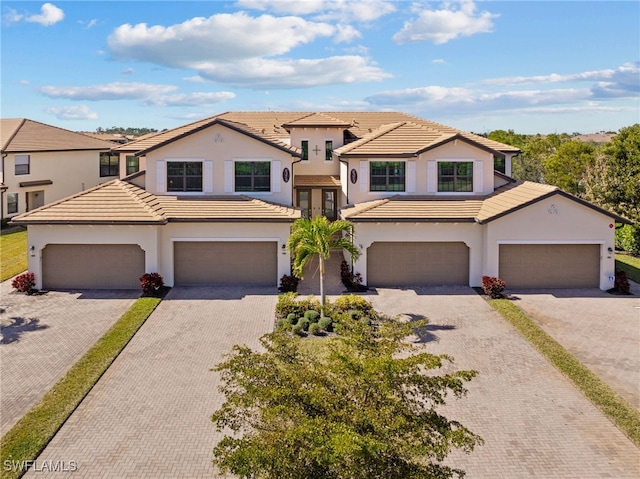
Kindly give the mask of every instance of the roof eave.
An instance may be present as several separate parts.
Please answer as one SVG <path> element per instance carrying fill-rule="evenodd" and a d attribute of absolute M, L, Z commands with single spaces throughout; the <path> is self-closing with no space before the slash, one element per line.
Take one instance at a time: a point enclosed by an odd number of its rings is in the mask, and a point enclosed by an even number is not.
<path fill-rule="evenodd" d="M 46 220 L 12 219 L 9 223 L 21 226 L 44 225 L 101 225 L 116 226 L 123 225 L 121 226 L 152 225 L 163 225 L 167 223 L 167 220 L 130 221 L 122 220 L 124 221 L 98 220 Z"/>
<path fill-rule="evenodd" d="M 476 222 L 475 217 L 445 218 L 429 218 L 417 217 L 395 218 L 384 217 L 378 218 L 358 218 L 357 214 L 353 216 L 345 216 L 346 219 L 352 222 L 371 223 L 417 223 L 421 222 L 436 223 L 471 223 Z"/>
<path fill-rule="evenodd" d="M 294 217 L 288 218 L 261 218 L 257 217 L 245 218 L 238 217 L 234 218 L 214 218 L 210 217 L 206 218 L 169 217 L 167 222 L 178 223 L 213 223 L 217 222 L 224 223 L 248 223 L 246 222 L 255 223 L 291 223 L 298 219 Z"/>

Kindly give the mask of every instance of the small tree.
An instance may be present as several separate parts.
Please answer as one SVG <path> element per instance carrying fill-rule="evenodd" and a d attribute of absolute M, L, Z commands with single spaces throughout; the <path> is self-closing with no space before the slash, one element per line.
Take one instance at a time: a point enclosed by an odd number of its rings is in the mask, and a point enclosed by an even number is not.
<path fill-rule="evenodd" d="M 326 300 L 324 290 L 324 277 L 325 269 L 324 262 L 329 258 L 331 251 L 340 250 L 345 250 L 356 260 L 361 253 L 352 241 L 353 225 L 347 220 L 338 220 L 331 222 L 325 217 L 318 216 L 313 219 L 301 218 L 294 222 L 287 246 L 293 257 L 293 274 L 302 279 L 304 267 L 313 256 L 318 255 L 319 259 L 320 290 L 321 304 L 324 308 Z"/>
<path fill-rule="evenodd" d="M 483 440 L 456 421 L 448 419 L 437 411 L 449 392 L 459 397 L 467 393 L 462 384 L 475 376 L 474 371 L 459 371 L 444 375 L 426 374 L 427 370 L 438 368 L 451 358 L 417 351 L 405 338 L 418 323 L 402 324 L 392 321 L 382 321 L 374 328 L 359 321 L 347 321 L 339 320 L 341 336 L 326 342 L 326 349 L 315 353 L 309 348 L 300 348 L 300 340 L 278 330 L 260 338 L 265 352 L 256 352 L 247 347 L 236 346 L 229 358 L 214 369 L 222 375 L 221 391 L 227 400 L 211 417 L 219 432 L 228 427 L 234 434 L 225 436 L 214 449 L 214 463 L 223 474 L 230 472 L 242 478 L 283 479 L 315 478 L 330 479 L 395 479 L 461 477 L 465 472 L 440 464 L 451 450 L 457 447 L 468 453 Z"/>

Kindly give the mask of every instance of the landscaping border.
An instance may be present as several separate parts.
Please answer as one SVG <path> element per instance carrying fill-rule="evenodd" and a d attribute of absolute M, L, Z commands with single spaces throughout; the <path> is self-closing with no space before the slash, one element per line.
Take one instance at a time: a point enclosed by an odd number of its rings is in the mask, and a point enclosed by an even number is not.
<path fill-rule="evenodd" d="M 640 412 L 585 366 L 531 319 L 516 305 L 508 299 L 489 299 L 488 303 L 497 311 L 512 325 L 545 357 L 564 375 L 638 447 L 640 447 Z"/>
<path fill-rule="evenodd" d="M 36 459 L 72 414 L 159 304 L 162 298 L 140 297 L 120 318 L 45 395 L 42 399 L 25 414 L 2 438 L 0 445 L 0 455 L 2 466 L 0 478 L 5 479 L 19 478 L 28 471 L 23 466 Z"/>

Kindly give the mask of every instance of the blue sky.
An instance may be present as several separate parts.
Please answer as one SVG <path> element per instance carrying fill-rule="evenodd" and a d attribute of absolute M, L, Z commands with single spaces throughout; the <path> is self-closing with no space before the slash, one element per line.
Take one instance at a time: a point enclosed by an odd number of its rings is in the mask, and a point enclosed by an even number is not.
<path fill-rule="evenodd" d="M 109 126 L 169 128 L 229 110 L 360 111 L 402 111 L 469 131 L 482 133 L 497 129 L 512 129 L 521 133 L 583 132 L 614 130 L 640 121 L 640 2 L 602 1 L 421 2 L 372 0 L 214 1 L 55 1 L 50 2 L 2 1 L 1 117 L 25 117 L 73 130 L 90 130 Z"/>

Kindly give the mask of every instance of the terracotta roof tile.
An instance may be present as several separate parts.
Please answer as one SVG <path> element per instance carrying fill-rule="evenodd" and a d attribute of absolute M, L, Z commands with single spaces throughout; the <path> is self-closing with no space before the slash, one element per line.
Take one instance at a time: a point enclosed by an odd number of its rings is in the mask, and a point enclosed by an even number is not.
<path fill-rule="evenodd" d="M 485 222 L 508 213 L 529 203 L 534 202 L 554 192 L 559 191 L 558 187 L 526 181 L 525 182 L 511 183 L 500 188 L 486 198 L 483 202 L 482 207 L 478 214 L 478 222 Z"/>
<path fill-rule="evenodd" d="M 294 180 L 294 187 L 300 188 L 311 187 L 340 187 L 341 185 L 340 179 L 338 176 L 324 175 L 295 175 Z"/>
<path fill-rule="evenodd" d="M 364 203 L 351 208 L 342 210 L 343 216 L 351 221 L 360 222 L 370 221 L 375 222 L 388 221 L 395 222 L 418 221 L 445 222 L 449 221 L 466 222 L 473 222 L 482 205 L 482 199 L 476 198 L 449 198 L 444 199 L 431 197 L 417 196 L 395 196 L 390 198 Z"/>
<path fill-rule="evenodd" d="M 42 151 L 100 150 L 110 150 L 113 144 L 109 142 L 97 139 L 75 132 L 27 119 L 1 119 L 0 123 L 1 139 L 1 148 L 2 152 L 16 153 L 25 152 L 23 153 Z"/>

